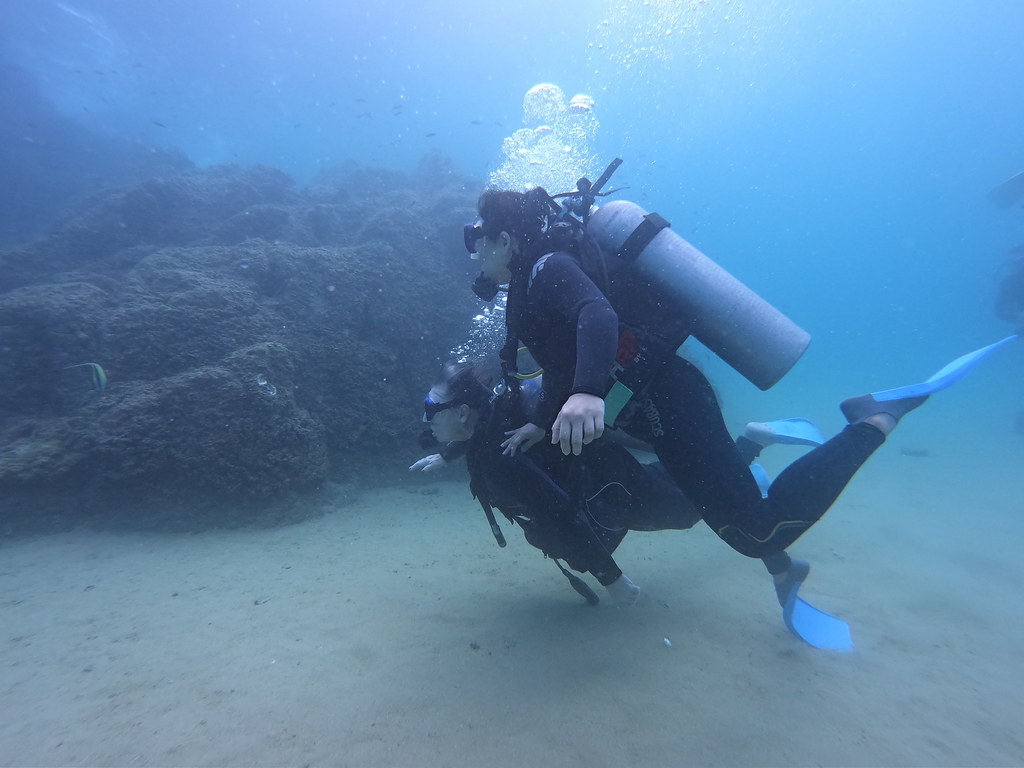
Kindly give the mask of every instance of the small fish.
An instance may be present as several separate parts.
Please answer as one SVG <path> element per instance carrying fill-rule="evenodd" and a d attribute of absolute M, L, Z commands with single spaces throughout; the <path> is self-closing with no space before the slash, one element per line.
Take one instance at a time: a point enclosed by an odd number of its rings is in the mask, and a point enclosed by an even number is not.
<path fill-rule="evenodd" d="M 436 133 L 432 132 L 431 133 L 427 133 L 426 136 L 428 138 L 436 136 Z"/>
<path fill-rule="evenodd" d="M 152 120 L 152 123 L 157 126 L 163 128 L 167 128 L 166 124 L 156 120 Z"/>
<path fill-rule="evenodd" d="M 93 362 L 86 362 L 88 363 L 77 364 L 65 367 L 63 370 L 80 367 L 90 367 L 93 385 L 96 390 L 102 393 L 105 389 L 107 382 L 107 376 L 104 370 L 100 364 Z"/>
<path fill-rule="evenodd" d="M 929 449 L 919 446 L 905 446 L 900 449 L 901 454 L 910 457 L 920 458 L 929 457 L 930 454 Z"/>

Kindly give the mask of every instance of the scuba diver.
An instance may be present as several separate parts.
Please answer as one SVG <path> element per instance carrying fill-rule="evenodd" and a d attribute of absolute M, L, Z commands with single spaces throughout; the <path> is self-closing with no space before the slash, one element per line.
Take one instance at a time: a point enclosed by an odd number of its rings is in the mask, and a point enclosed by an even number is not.
<path fill-rule="evenodd" d="M 551 196 L 541 187 L 528 192 L 487 189 L 478 201 L 479 221 L 465 225 L 466 250 L 481 266 L 474 290 L 483 300 L 492 300 L 503 286 L 507 292 L 506 341 L 502 353 L 508 386 L 514 387 L 516 349 L 524 344 L 545 372 L 536 415 L 508 433 L 500 446 L 511 455 L 536 449 L 545 438 L 565 455 L 580 456 L 605 434 L 605 425 L 651 445 L 667 474 L 709 527 L 738 553 L 762 560 L 772 578 L 789 628 L 808 640 L 794 625 L 805 606 L 796 593 L 810 571 L 807 562 L 792 560 L 785 550 L 825 514 L 855 474 L 905 416 L 936 391 L 961 378 L 985 356 L 1015 336 L 959 358 L 925 382 L 850 398 L 839 404 L 848 424 L 841 432 L 785 468 L 763 495 L 735 442 L 731 439 L 710 383 L 695 366 L 674 353 L 687 336 L 693 335 L 763 390 L 771 386 L 794 365 L 810 341 L 807 334 L 672 231 L 667 221 L 630 203 L 593 204 L 619 162 L 617 158 L 594 185 L 582 178 L 575 192 Z M 848 629 L 844 638 L 826 638 L 826 647 L 850 647 Z"/>
<path fill-rule="evenodd" d="M 537 418 L 515 429 L 504 443 L 513 453 L 530 448 L 546 436 L 566 454 L 578 455 L 605 431 L 605 397 L 610 391 L 610 373 L 625 360 L 637 360 L 636 353 L 621 354 L 620 340 L 642 350 L 638 382 L 632 386 L 633 396 L 611 425 L 651 445 L 667 472 L 713 530 L 740 554 L 762 559 L 780 589 L 807 576 L 805 564 L 794 567 L 784 550 L 825 513 L 854 473 L 881 444 L 902 416 L 925 401 L 923 396 L 877 404 L 865 396 L 845 401 L 842 406 L 850 424 L 842 433 L 792 464 L 773 483 L 764 499 L 727 429 L 711 385 L 695 366 L 674 354 L 676 347 L 646 328 L 620 328 L 619 317 L 606 295 L 585 272 L 570 240 L 554 251 L 549 233 L 550 197 L 543 189 L 524 192 L 488 190 L 481 195 L 472 249 L 484 280 L 509 285 L 506 318 L 509 336 L 523 342 L 545 371 Z"/>
<path fill-rule="evenodd" d="M 564 559 L 573 570 L 591 573 L 615 601 L 626 604 L 634 602 L 641 591 L 622 571 L 611 556 L 628 531 L 650 531 L 691 528 L 701 517 L 658 462 L 642 464 L 619 442 L 606 439 L 593 444 L 582 457 L 567 456 L 553 444 L 540 443 L 525 452 L 511 449 L 507 444 L 509 431 L 535 412 L 538 379 L 526 380 L 520 393 L 505 390 L 496 398 L 479 365 L 450 361 L 444 367 L 424 401 L 424 420 L 437 440 L 447 444 L 442 452 L 418 460 L 409 470 L 431 471 L 465 452 L 474 497 L 480 501 L 500 546 L 506 545 L 491 508 L 497 507 L 510 522 L 520 525 L 528 542 L 553 560 L 577 591 L 594 604 L 599 600 L 583 581 L 569 573 L 558 561 Z M 773 422 L 748 424 L 736 446 L 749 464 L 770 444 L 817 445 L 823 440 L 817 429 L 804 419 L 790 419 Z"/>

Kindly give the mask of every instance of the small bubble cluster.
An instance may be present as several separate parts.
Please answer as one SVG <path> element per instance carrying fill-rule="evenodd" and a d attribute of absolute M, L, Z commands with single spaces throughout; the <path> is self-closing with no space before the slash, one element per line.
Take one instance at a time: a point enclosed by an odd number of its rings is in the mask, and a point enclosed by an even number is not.
<path fill-rule="evenodd" d="M 271 396 L 276 395 L 277 390 L 275 386 L 267 381 L 266 377 L 262 374 L 258 374 L 256 377 L 256 382 L 257 386 L 264 395 Z"/>
<path fill-rule="evenodd" d="M 477 361 L 495 357 L 505 342 L 505 319 L 506 297 L 503 293 L 498 297 L 493 307 L 486 307 L 472 319 L 467 340 L 451 350 L 450 357 L 462 361 Z"/>

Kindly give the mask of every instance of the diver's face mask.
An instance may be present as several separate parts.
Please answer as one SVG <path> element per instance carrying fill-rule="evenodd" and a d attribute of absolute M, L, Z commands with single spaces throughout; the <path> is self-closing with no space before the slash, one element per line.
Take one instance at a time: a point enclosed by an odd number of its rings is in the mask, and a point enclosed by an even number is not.
<path fill-rule="evenodd" d="M 448 402 L 440 403 L 434 401 L 428 393 L 424 400 L 424 413 L 421 421 L 427 423 L 431 423 L 438 413 L 448 409 L 461 405 L 462 403 L 456 399 Z"/>

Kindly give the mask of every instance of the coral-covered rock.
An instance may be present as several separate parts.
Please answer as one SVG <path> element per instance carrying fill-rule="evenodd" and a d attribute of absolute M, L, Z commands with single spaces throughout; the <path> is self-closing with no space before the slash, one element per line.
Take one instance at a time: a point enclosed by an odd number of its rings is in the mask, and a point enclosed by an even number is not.
<path fill-rule="evenodd" d="M 249 508 L 290 499 L 332 480 L 351 482 L 380 467 L 406 466 L 423 390 L 448 350 L 463 337 L 478 305 L 468 289 L 473 270 L 460 253 L 460 224 L 471 217 L 477 188 L 435 158 L 413 175 L 349 167 L 301 192 L 283 175 L 270 169 L 221 167 L 157 179 L 103 197 L 42 238 L 21 249 L 0 254 L 0 464 L 0 517 L 8 530 L 18 530 L 43 510 L 63 509 L 61 520 L 106 514 L 113 504 L 152 502 L 169 517 L 185 508 L 203 508 L 211 525 L 239 521 L 237 506 L 219 518 L 212 500 L 234 502 Z M 97 389 L 96 370 L 86 363 L 98 363 L 108 377 L 104 390 Z"/>

